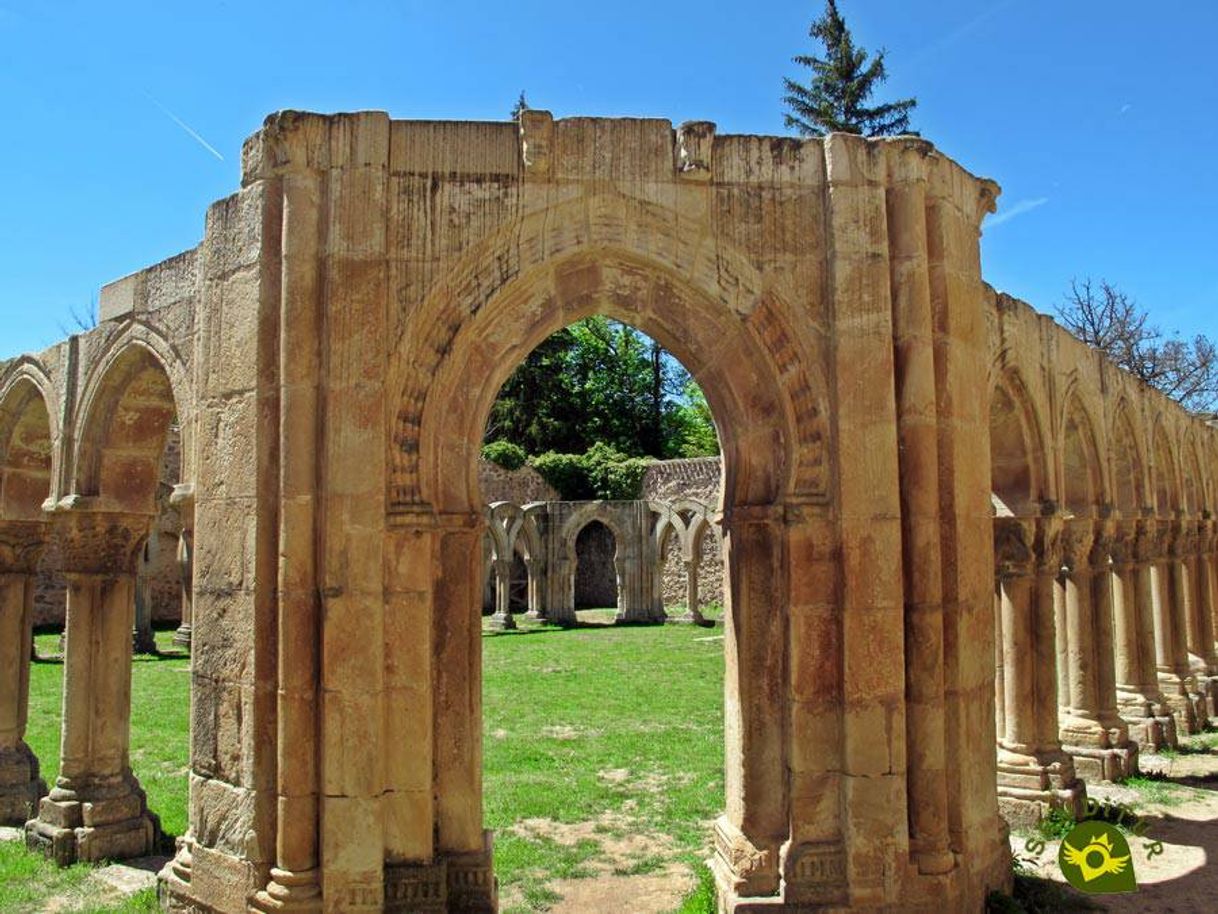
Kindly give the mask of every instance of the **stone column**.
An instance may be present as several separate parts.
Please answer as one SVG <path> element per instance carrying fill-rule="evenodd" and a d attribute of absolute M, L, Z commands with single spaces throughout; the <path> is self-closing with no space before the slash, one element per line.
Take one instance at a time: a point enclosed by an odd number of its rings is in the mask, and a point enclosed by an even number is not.
<path fill-rule="evenodd" d="M 1131 738 L 1142 746 L 1153 750 L 1166 746 L 1177 746 L 1176 724 L 1160 688 L 1156 672 L 1153 615 L 1153 593 L 1149 563 L 1158 550 L 1158 532 L 1152 520 L 1127 519 L 1118 522 L 1112 545 L 1112 573 L 1110 581 L 1113 599 L 1115 677 L 1118 707 L 1123 720 L 1129 725 Z"/>
<path fill-rule="evenodd" d="M 700 598 L 699 589 L 700 555 L 696 554 L 692 557 L 686 557 L 684 561 L 686 584 L 686 598 L 687 612 L 681 620 L 699 624 L 706 621 L 700 611 L 699 602 Z"/>
<path fill-rule="evenodd" d="M 775 648 L 786 643 L 786 535 L 781 507 L 749 507 L 730 508 L 724 519 L 728 587 L 725 596 L 725 777 L 726 811 L 714 824 L 715 851 L 710 863 L 721 891 L 736 899 L 777 894 L 781 882 L 779 852 L 789 830 L 787 767 L 785 748 L 787 715 L 782 706 L 788 694 L 786 653 Z M 837 827 L 838 809 L 828 805 L 822 827 Z M 841 856 L 840 836 L 826 848 Z"/>
<path fill-rule="evenodd" d="M 1090 781 L 1117 780 L 1136 771 L 1137 746 L 1129 742 L 1128 727 L 1117 715 L 1115 683 L 1109 674 L 1112 665 L 1103 659 L 1111 656 L 1111 613 L 1107 547 L 1104 525 L 1084 517 L 1066 521 L 1061 585 L 1064 613 L 1064 629 L 1057 634 L 1065 642 L 1064 663 L 1058 668 L 1059 696 L 1064 695 L 1060 710 L 1060 737 L 1064 750 L 1073 757 L 1076 773 Z"/>
<path fill-rule="evenodd" d="M 1003 644 L 1004 730 L 999 739 L 998 762 L 998 792 L 1000 809 L 1011 824 L 1035 823 L 1049 808 L 1060 807 L 1081 816 L 1086 789 L 1076 775 L 1072 758 L 1062 750 L 1058 735 L 1054 590 L 1061 565 L 1060 520 L 1054 517 L 1024 518 L 999 517 L 994 519 Z"/>
<path fill-rule="evenodd" d="M 26 648 L 32 641 L 32 612 L 37 565 L 45 544 L 45 525 L 38 522 L 0 521 L 0 825 L 20 826 L 35 815 L 40 798 L 46 793 L 46 786 L 39 776 L 39 761 L 24 740 L 28 711 L 30 653 Z"/>
<path fill-rule="evenodd" d="M 159 822 L 146 806 L 145 795 L 130 768 L 128 756 L 136 558 L 152 519 L 146 516 L 93 511 L 65 500 L 52 522 L 61 550 L 68 585 L 60 773 L 55 786 L 40 804 L 38 817 L 26 824 L 26 844 L 51 856 L 58 864 L 138 857 L 152 853 L 159 841 Z"/>
<path fill-rule="evenodd" d="M 543 618 L 542 601 L 544 586 L 543 576 L 544 563 L 542 559 L 531 557 L 524 560 L 527 574 L 527 610 L 524 618 L 536 621 Z"/>
<path fill-rule="evenodd" d="M 159 534 L 154 525 L 141 549 L 137 564 L 135 598 L 135 617 L 132 635 L 134 653 L 151 654 L 157 652 L 152 627 L 152 613 L 149 571 L 158 547 Z"/>
<path fill-rule="evenodd" d="M 181 602 L 181 622 L 172 639 L 174 645 L 190 650 L 193 631 L 193 581 L 195 498 L 195 488 L 193 482 L 176 485 L 169 501 L 178 511 L 181 522 L 181 532 L 178 543 L 177 560 L 182 585 Z"/>
<path fill-rule="evenodd" d="M 493 563 L 495 579 L 495 611 L 490 620 L 492 627 L 501 630 L 513 630 L 517 627 L 512 614 L 510 604 L 510 588 L 512 563 L 511 559 L 496 558 Z"/>
<path fill-rule="evenodd" d="M 268 885 L 254 897 L 252 906 L 259 910 L 317 911 L 321 909 L 319 830 L 320 813 L 319 778 L 320 589 L 318 563 L 318 507 L 320 416 L 321 277 L 317 265 L 321 252 L 321 178 L 316 174 L 304 171 L 283 177 L 283 223 L 278 365 L 279 403 L 279 475 L 277 648 L 277 706 L 276 763 L 277 824 L 275 862 Z"/>
<path fill-rule="evenodd" d="M 1206 519 L 1197 524 L 1197 544 L 1192 560 L 1194 595 L 1194 608 L 1189 629 L 1190 651 L 1195 657 L 1194 663 L 1199 679 L 1204 677 L 1206 681 L 1204 692 L 1208 698 L 1207 717 L 1218 716 L 1218 647 L 1215 643 L 1215 632 L 1213 620 L 1214 606 L 1214 588 L 1213 571 L 1210 558 L 1215 548 L 1216 536 L 1213 520 Z"/>
<path fill-rule="evenodd" d="M 442 515 L 435 536 L 437 561 L 433 586 L 433 624 L 435 651 L 433 661 L 433 739 L 434 751 L 433 794 L 435 798 L 435 851 L 444 865 L 448 910 L 480 914 L 497 910 L 497 888 L 492 869 L 492 834 L 483 829 L 482 645 L 477 586 L 483 519 L 482 513 Z"/>
<path fill-rule="evenodd" d="M 1199 732 L 1201 725 L 1197 718 L 1197 703 L 1187 657 L 1186 612 L 1186 590 L 1180 573 L 1180 557 L 1184 544 L 1180 522 L 1159 520 L 1156 524 L 1159 528 L 1159 552 L 1149 567 L 1150 588 L 1153 611 L 1155 659 L 1160 688 L 1180 728 L 1189 733 Z"/>

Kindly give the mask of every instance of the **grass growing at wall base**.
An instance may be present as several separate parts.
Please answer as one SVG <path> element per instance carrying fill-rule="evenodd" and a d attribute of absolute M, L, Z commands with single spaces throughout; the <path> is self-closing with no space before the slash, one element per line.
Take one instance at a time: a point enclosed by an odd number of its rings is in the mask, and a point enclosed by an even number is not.
<path fill-rule="evenodd" d="M 680 914 L 714 911 L 713 886 L 701 862 L 709 851 L 711 823 L 723 807 L 723 630 L 684 625 L 613 627 L 613 610 L 580 612 L 583 627 L 566 630 L 523 623 L 518 633 L 484 633 L 484 761 L 486 825 L 495 831 L 495 864 L 507 912 L 544 911 L 559 899 L 556 881 L 593 876 L 622 878 L 692 872 L 692 892 Z M 172 630 L 157 633 L 163 657 L 136 657 L 132 672 L 131 765 L 168 834 L 182 834 L 186 829 L 188 748 L 189 660 L 171 647 Z M 35 891 L 37 899 L 68 892 L 88 878 L 89 867 L 56 869 L 13 842 L 0 845 L 0 911 L 43 910 L 39 904 L 5 892 Z M 58 768 L 63 663 L 35 662 L 31 672 L 31 709 L 27 740 L 41 760 L 43 777 L 52 784 Z M 93 910 L 153 911 L 151 896 L 141 895 L 119 908 Z M 57 635 L 44 633 L 37 638 L 39 653 L 51 656 L 57 649 Z"/>

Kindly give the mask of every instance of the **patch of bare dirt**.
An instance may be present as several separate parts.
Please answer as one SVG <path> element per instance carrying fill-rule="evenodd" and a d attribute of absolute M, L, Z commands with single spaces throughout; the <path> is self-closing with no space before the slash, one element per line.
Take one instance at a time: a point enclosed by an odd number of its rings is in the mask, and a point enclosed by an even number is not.
<path fill-rule="evenodd" d="M 687 867 L 671 865 L 660 872 L 643 875 L 618 875 L 610 874 L 577 880 L 559 880 L 550 885 L 563 898 L 550 909 L 551 914 L 650 914 L 664 914 L 679 906 L 683 898 L 693 889 L 694 879 Z"/>
<path fill-rule="evenodd" d="M 668 836 L 640 829 L 637 820 L 617 812 L 605 812 L 594 820 L 577 823 L 564 823 L 545 818 L 533 818 L 520 821 L 510 829 L 514 834 L 531 839 L 545 838 L 565 846 L 574 846 L 586 841 L 595 842 L 601 850 L 584 865 L 592 874 L 585 878 L 555 880 L 546 884 L 562 898 L 549 909 L 553 914 L 661 914 L 676 908 L 693 887 L 694 878 L 688 867 L 670 860 L 676 854 Z M 510 889 L 500 901 L 507 908 L 518 899 Z M 613 769 L 609 774 L 628 773 L 625 769 Z"/>
<path fill-rule="evenodd" d="M 1176 914 L 1218 910 L 1218 817 L 1218 754 L 1199 754 L 1165 758 L 1147 755 L 1140 764 L 1144 772 L 1161 772 L 1173 787 L 1172 796 L 1183 801 L 1176 805 L 1150 802 L 1142 792 L 1115 784 L 1088 785 L 1088 795 L 1097 800 L 1129 805 L 1144 818 L 1148 828 L 1142 837 L 1129 836 L 1139 891 L 1126 895 L 1095 896 L 1094 900 L 1116 914 Z M 1039 855 L 1036 868 L 1038 875 L 1060 882 L 1065 881 L 1056 862 L 1060 842 L 1054 841 Z M 1011 837 L 1015 854 L 1026 856 L 1023 838 Z M 1148 845 L 1159 841 L 1163 851 L 1151 857 Z"/>

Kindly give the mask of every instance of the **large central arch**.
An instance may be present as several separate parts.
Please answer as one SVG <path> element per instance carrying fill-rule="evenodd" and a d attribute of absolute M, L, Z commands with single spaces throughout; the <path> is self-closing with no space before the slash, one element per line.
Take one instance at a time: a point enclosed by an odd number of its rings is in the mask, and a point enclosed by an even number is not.
<path fill-rule="evenodd" d="M 560 255 L 511 280 L 484 301 L 478 288 L 456 307 L 468 317 L 453 336 L 427 387 L 420 425 L 420 493 L 442 515 L 480 515 L 476 468 L 487 416 L 501 385 L 530 348 L 561 327 L 596 312 L 625 321 L 653 336 L 680 358 L 705 390 L 723 437 L 726 549 L 728 581 L 726 703 L 728 821 L 722 828 L 742 831 L 756 846 L 778 846 L 788 834 L 785 684 L 788 673 L 787 576 L 782 526 L 769 520 L 781 516 L 789 493 L 794 408 L 784 395 L 779 367 L 753 329 L 752 318 L 778 320 L 775 304 L 758 302 L 738 312 L 724 310 L 720 301 L 659 262 L 613 248 L 594 247 Z M 442 567 L 472 569 L 460 579 L 446 574 L 439 582 L 434 611 L 437 625 L 435 726 L 437 751 L 437 834 L 442 852 L 476 854 L 482 851 L 481 650 L 476 568 L 481 548 L 476 536 L 450 534 L 441 538 Z M 821 353 L 798 353 L 788 373 L 820 358 Z M 409 346 L 397 355 L 406 364 L 417 364 L 424 354 Z M 815 646 L 830 653 L 831 643 Z"/>

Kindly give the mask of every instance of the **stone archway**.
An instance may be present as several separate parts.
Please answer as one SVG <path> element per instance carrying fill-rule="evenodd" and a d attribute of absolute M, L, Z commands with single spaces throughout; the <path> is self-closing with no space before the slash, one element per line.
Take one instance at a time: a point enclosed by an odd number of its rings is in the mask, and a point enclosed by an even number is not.
<path fill-rule="evenodd" d="M 36 815 L 39 801 L 47 789 L 39 774 L 39 761 L 24 740 L 28 713 L 33 601 L 37 564 L 49 537 L 42 506 L 52 490 L 54 435 L 49 380 L 33 366 L 24 366 L 1 380 L 0 389 L 0 825 L 19 826 Z"/>
<path fill-rule="evenodd" d="M 195 719 L 224 720 L 240 701 L 235 767 L 194 746 L 191 832 L 162 882 L 170 904 L 214 908 L 487 911 L 495 906 L 491 844 L 482 826 L 479 591 L 484 523 L 475 473 L 486 413 L 510 369 L 548 334 L 589 313 L 607 313 L 643 330 L 678 356 L 708 395 L 725 456 L 722 525 L 727 562 L 726 809 L 713 830 L 715 879 L 724 910 L 944 904 L 972 907 L 1011 878 L 994 789 L 989 524 L 986 482 L 985 337 L 976 237 L 996 192 L 918 139 L 717 137 L 713 124 L 638 119 L 565 119 L 530 110 L 515 124 L 404 122 L 376 113 L 326 117 L 282 111 L 246 144 L 242 191 L 212 210 L 202 256 L 200 388 L 199 529 L 243 523 L 251 545 L 201 539 L 197 598 L 238 568 L 237 582 L 198 609 L 197 632 L 239 618 L 232 652 L 205 644 L 194 657 L 215 675 L 194 691 Z M 216 366 L 235 358 L 253 367 L 230 378 Z M 242 454 L 250 471 L 226 477 L 229 455 Z"/>
<path fill-rule="evenodd" d="M 776 561 L 783 553 L 784 526 L 774 521 L 789 485 L 785 471 L 792 461 L 781 444 L 798 438 L 785 424 L 793 408 L 783 402 L 774 362 L 746 323 L 730 332 L 714 299 L 673 275 L 664 264 L 610 249 L 569 255 L 516 278 L 480 305 L 455 335 L 426 392 L 419 433 L 421 455 L 433 455 L 434 464 L 420 463 L 420 490 L 435 492 L 431 499 L 472 514 L 475 503 L 467 483 L 474 467 L 462 459 L 477 453 L 490 404 L 520 355 L 562 326 L 596 311 L 626 321 L 659 340 L 687 366 L 706 392 L 724 441 L 729 578 L 733 585 L 728 628 L 728 704 L 739 716 L 734 727 L 729 720 L 728 770 L 729 810 L 747 805 L 744 825 L 754 830 L 750 840 L 776 849 L 786 825 L 784 720 L 765 699 L 787 675 L 783 570 Z M 490 850 L 481 829 L 481 752 L 480 712 L 481 664 L 475 616 L 471 613 L 467 583 L 449 572 L 435 583 L 433 612 L 442 631 L 433 661 L 437 676 L 437 748 L 462 746 L 436 765 L 438 850 L 486 868 Z M 468 567 L 472 556 L 470 535 L 453 531 L 440 535 L 441 567 Z M 593 518 L 613 521 L 612 513 L 592 502 L 562 520 L 560 535 L 567 553 L 577 531 Z M 758 574 L 767 584 L 742 593 L 739 584 Z M 422 356 L 408 350 L 398 355 L 406 365 L 416 363 Z M 741 835 L 741 823 L 727 821 L 721 829 Z M 571 584 L 559 569 L 550 569 L 562 587 Z M 743 647 L 735 639 L 745 627 L 752 635 Z M 735 552 L 731 545 L 732 519 L 744 515 L 736 527 Z M 681 337 L 676 327 L 704 328 Z M 750 365 L 747 375 L 734 368 Z M 733 558 L 744 570 L 733 571 Z"/>
<path fill-rule="evenodd" d="M 51 527 L 60 549 L 68 585 L 65 639 L 64 718 L 59 777 L 36 818 L 27 825 L 27 842 L 42 848 L 59 863 L 143 856 L 156 848 L 160 834 L 159 821 L 147 808 L 144 793 L 131 769 L 128 753 L 136 569 L 138 557 L 156 511 L 156 492 L 168 429 L 178 410 L 168 368 L 146 342 L 121 338 L 101 361 L 83 396 L 77 418 L 71 494 L 52 507 Z"/>

